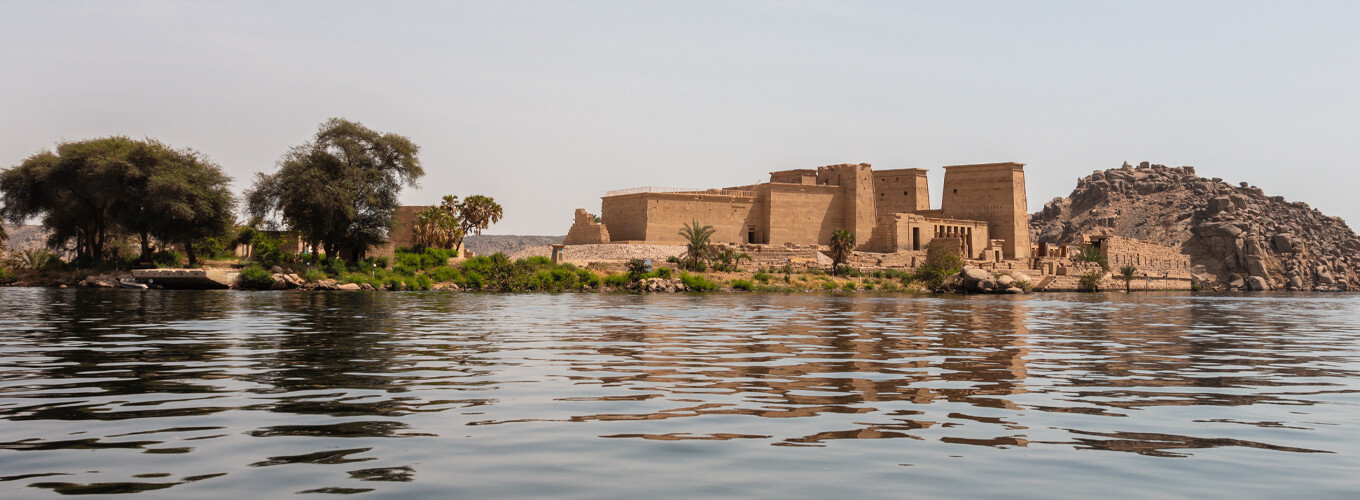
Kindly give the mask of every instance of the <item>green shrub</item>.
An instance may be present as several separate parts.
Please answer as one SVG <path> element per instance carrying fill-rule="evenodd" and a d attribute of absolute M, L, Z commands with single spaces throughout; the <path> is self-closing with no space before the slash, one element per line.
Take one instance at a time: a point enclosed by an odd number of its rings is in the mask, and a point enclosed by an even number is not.
<path fill-rule="evenodd" d="M 768 282 L 774 277 L 766 272 L 761 271 L 753 274 L 753 279 L 763 284 Z"/>
<path fill-rule="evenodd" d="M 893 282 L 885 282 L 879 287 L 881 291 L 888 292 L 896 292 L 901 290 L 901 287 L 897 283 Z"/>
<path fill-rule="evenodd" d="M 672 269 L 665 267 L 659 267 L 652 273 L 656 277 L 669 280 L 673 277 L 673 273 Z"/>
<path fill-rule="evenodd" d="M 620 273 L 622 274 L 611 274 L 604 277 L 603 281 L 605 285 L 616 288 L 626 288 L 631 282 L 629 275 Z"/>
<path fill-rule="evenodd" d="M 325 259 L 321 263 L 322 269 L 332 276 L 339 277 L 345 274 L 348 270 L 344 260 L 339 258 Z"/>
<path fill-rule="evenodd" d="M 682 273 L 680 277 L 681 282 L 691 291 L 704 292 L 714 291 L 718 289 L 718 284 L 698 274 Z"/>
<path fill-rule="evenodd" d="M 1098 291 L 1104 275 L 1102 271 L 1095 270 L 1082 275 L 1079 282 L 1079 290 L 1093 292 Z"/>
<path fill-rule="evenodd" d="M 301 276 L 304 280 L 311 282 L 315 282 L 326 278 L 326 273 L 318 269 L 312 268 L 309 267 Z"/>
<path fill-rule="evenodd" d="M 178 267 L 184 258 L 180 253 L 172 250 L 161 250 L 154 252 L 151 256 L 151 263 L 157 268 L 171 268 Z"/>
<path fill-rule="evenodd" d="M 961 271 L 963 264 L 963 259 L 957 248 L 948 246 L 933 240 L 927 247 L 927 258 L 925 263 L 912 274 L 910 280 L 920 283 L 925 287 L 932 290 L 941 290 L 949 279 Z"/>
<path fill-rule="evenodd" d="M 848 291 L 852 291 L 856 290 L 857 286 L 854 282 L 845 282 L 841 287 L 842 290 Z"/>
<path fill-rule="evenodd" d="M 464 268 L 464 275 L 465 283 L 461 286 L 468 289 L 479 290 L 484 288 L 486 284 L 485 278 L 481 273 L 474 271 L 468 271 Z"/>
<path fill-rule="evenodd" d="M 399 247 L 394 253 L 394 260 L 393 265 L 394 269 L 400 266 L 407 270 L 404 274 L 413 274 L 418 270 L 426 270 L 447 265 L 449 259 L 456 256 L 456 252 L 451 249 L 427 248 L 417 251 Z"/>
<path fill-rule="evenodd" d="M 284 239 L 282 235 L 273 235 L 252 230 L 242 232 L 250 237 L 250 243 L 253 249 L 253 258 L 261 265 L 267 267 L 291 263 L 295 256 L 291 253 L 283 251 L 281 247 Z"/>
<path fill-rule="evenodd" d="M 648 264 L 644 259 L 634 258 L 628 261 L 626 266 L 629 277 L 634 280 L 643 279 L 648 272 Z"/>
<path fill-rule="evenodd" d="M 530 266 L 535 268 L 547 266 L 553 266 L 552 262 L 550 258 L 542 256 L 532 256 L 525 259 L 524 258 L 524 262 Z"/>
<path fill-rule="evenodd" d="M 754 288 L 754 284 L 752 281 L 741 279 L 735 279 L 730 282 L 730 286 L 735 290 L 748 291 L 752 290 Z"/>
<path fill-rule="evenodd" d="M 428 290 L 432 287 L 432 282 L 429 276 L 423 275 L 418 275 L 407 279 L 408 289 L 415 290 Z"/>
<path fill-rule="evenodd" d="M 577 269 L 578 281 L 583 288 L 594 289 L 599 288 L 601 284 L 601 278 L 593 272 L 587 269 Z"/>
<path fill-rule="evenodd" d="M 459 283 L 464 281 L 464 277 L 461 271 L 457 268 L 444 266 L 446 267 L 437 267 L 429 271 L 428 275 L 433 281 L 443 283 Z"/>
<path fill-rule="evenodd" d="M 838 289 L 834 282 L 828 281 L 823 281 L 821 285 L 823 290 L 830 291 Z"/>
<path fill-rule="evenodd" d="M 15 275 L 11 270 L 7 269 L 0 269 L 0 285 L 8 285 L 14 283 L 17 279 Z"/>
<path fill-rule="evenodd" d="M 848 265 L 841 265 L 834 270 L 834 274 L 839 276 L 858 277 L 862 277 L 863 273 L 857 269 L 854 268 Z"/>
<path fill-rule="evenodd" d="M 237 288 L 246 289 L 264 290 L 271 288 L 274 282 L 271 273 L 257 265 L 253 265 L 242 270 L 237 279 Z"/>

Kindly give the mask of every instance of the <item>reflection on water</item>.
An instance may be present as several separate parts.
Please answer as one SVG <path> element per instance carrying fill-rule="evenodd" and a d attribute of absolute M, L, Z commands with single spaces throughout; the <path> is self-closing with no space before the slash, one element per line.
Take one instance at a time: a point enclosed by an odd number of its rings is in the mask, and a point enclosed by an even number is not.
<path fill-rule="evenodd" d="M 1092 486 L 1119 496 L 1143 496 L 1152 491 L 1198 496 L 1251 486 L 1256 494 L 1355 494 L 1360 486 L 1347 479 L 1356 466 L 1360 301 L 1351 296 L 1058 295 L 945 298 L 898 296 L 741 295 L 693 296 L 206 292 L 3 289 L 0 297 L 0 496 L 134 493 L 185 496 L 309 493 L 433 496 L 714 496 L 871 496 L 987 494 L 1014 496 L 1088 496 Z"/>

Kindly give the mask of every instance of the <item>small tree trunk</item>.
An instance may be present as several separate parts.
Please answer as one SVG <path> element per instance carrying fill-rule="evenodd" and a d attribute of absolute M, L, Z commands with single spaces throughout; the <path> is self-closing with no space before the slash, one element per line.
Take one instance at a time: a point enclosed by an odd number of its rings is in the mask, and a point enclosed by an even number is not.
<path fill-rule="evenodd" d="M 139 235 L 140 236 L 141 250 L 141 255 L 140 259 L 142 263 L 149 263 L 152 259 L 149 239 L 149 235 L 146 231 L 142 231 Z"/>
<path fill-rule="evenodd" d="M 191 240 L 186 240 L 184 244 L 186 255 L 188 259 L 188 265 L 191 267 L 195 266 L 197 262 L 196 254 L 194 250 L 193 243 Z"/>

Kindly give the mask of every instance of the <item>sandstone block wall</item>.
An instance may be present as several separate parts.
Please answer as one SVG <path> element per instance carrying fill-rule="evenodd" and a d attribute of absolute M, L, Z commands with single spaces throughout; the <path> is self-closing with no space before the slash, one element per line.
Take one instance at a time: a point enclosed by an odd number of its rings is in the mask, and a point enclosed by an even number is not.
<path fill-rule="evenodd" d="M 874 171 L 874 190 L 875 208 L 879 218 L 898 213 L 913 213 L 930 209 L 927 175 L 924 169 L 911 168 L 879 171 Z"/>
<path fill-rule="evenodd" d="M 602 203 L 602 219 L 609 232 L 612 241 L 645 241 L 647 237 L 648 198 L 646 194 L 604 197 Z"/>
<path fill-rule="evenodd" d="M 844 211 L 844 194 L 838 186 L 820 186 L 769 184 L 762 191 L 764 212 L 768 214 L 762 222 L 768 229 L 768 236 L 763 242 L 771 243 L 818 244 L 830 241 L 831 234 L 835 229 L 845 227 L 847 217 Z"/>
<path fill-rule="evenodd" d="M 1024 259 L 1030 257 L 1030 243 L 1023 163 L 997 163 L 990 164 L 947 166 L 940 212 L 944 217 L 952 219 L 977 220 L 988 222 L 992 238 L 1005 239 L 1004 251 L 1006 259 Z"/>

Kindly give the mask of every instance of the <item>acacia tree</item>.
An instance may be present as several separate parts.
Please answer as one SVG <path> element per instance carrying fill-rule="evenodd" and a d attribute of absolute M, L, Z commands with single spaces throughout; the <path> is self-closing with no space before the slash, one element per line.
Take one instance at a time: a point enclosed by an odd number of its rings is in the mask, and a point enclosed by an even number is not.
<path fill-rule="evenodd" d="M 278 218 L 290 229 L 298 232 L 314 248 L 323 243 L 328 256 L 337 256 L 345 249 L 349 260 L 359 260 L 368 246 L 386 241 L 394 210 L 398 207 L 398 194 L 403 186 L 414 187 L 424 174 L 418 155 L 419 148 L 406 137 L 390 133 L 380 133 L 358 123 L 338 118 L 333 118 L 321 124 L 313 140 L 290 149 L 279 161 L 274 174 L 257 174 L 254 186 L 246 193 L 250 215 L 266 219 Z"/>
<path fill-rule="evenodd" d="M 42 225 L 51 231 L 47 243 L 51 247 L 62 247 L 74 238 L 78 261 L 92 262 L 102 258 L 105 244 L 114 225 L 115 206 L 122 195 L 120 187 L 126 184 L 125 179 L 135 167 L 126 161 L 127 153 L 134 145 L 134 141 L 125 137 L 110 137 L 85 141 L 61 143 L 52 151 L 43 151 L 30 156 L 18 165 L 0 173 L 0 195 L 4 200 L 3 217 L 18 225 L 33 217 L 41 217 Z"/>
<path fill-rule="evenodd" d="M 5 203 L 0 215 L 18 224 L 31 217 L 41 217 L 42 224 L 52 233 L 47 242 L 53 248 L 63 247 L 74 239 L 78 262 L 94 263 L 104 261 L 107 244 L 118 234 L 130 234 L 140 236 L 143 257 L 149 260 L 150 240 L 153 236 L 163 241 L 184 243 L 192 261 L 194 240 L 223 234 L 230 222 L 234 199 L 227 186 L 230 180 L 214 163 L 192 150 L 177 150 L 155 140 L 139 141 L 119 136 L 58 144 L 55 151 L 43 151 L 31 156 L 19 165 L 0 173 L 0 197 Z"/>
<path fill-rule="evenodd" d="M 118 220 L 121 226 L 140 237 L 143 262 L 150 261 L 150 238 L 182 244 L 191 266 L 198 262 L 195 243 L 204 239 L 225 235 L 234 223 L 235 199 L 229 188 L 230 178 L 214 163 L 203 155 L 190 149 L 175 149 L 155 141 L 148 141 L 143 147 L 133 151 L 132 155 L 142 167 L 141 175 L 130 182 L 126 189 L 127 195 L 121 203 L 118 212 Z"/>
<path fill-rule="evenodd" d="M 163 169 L 148 182 L 147 191 L 154 212 L 152 234 L 164 241 L 182 243 L 190 266 L 198 262 L 195 244 L 205 239 L 226 235 L 235 224 L 234 213 L 236 201 L 228 186 L 231 180 L 219 167 L 196 152 L 183 150 L 175 152 L 170 168 Z"/>

